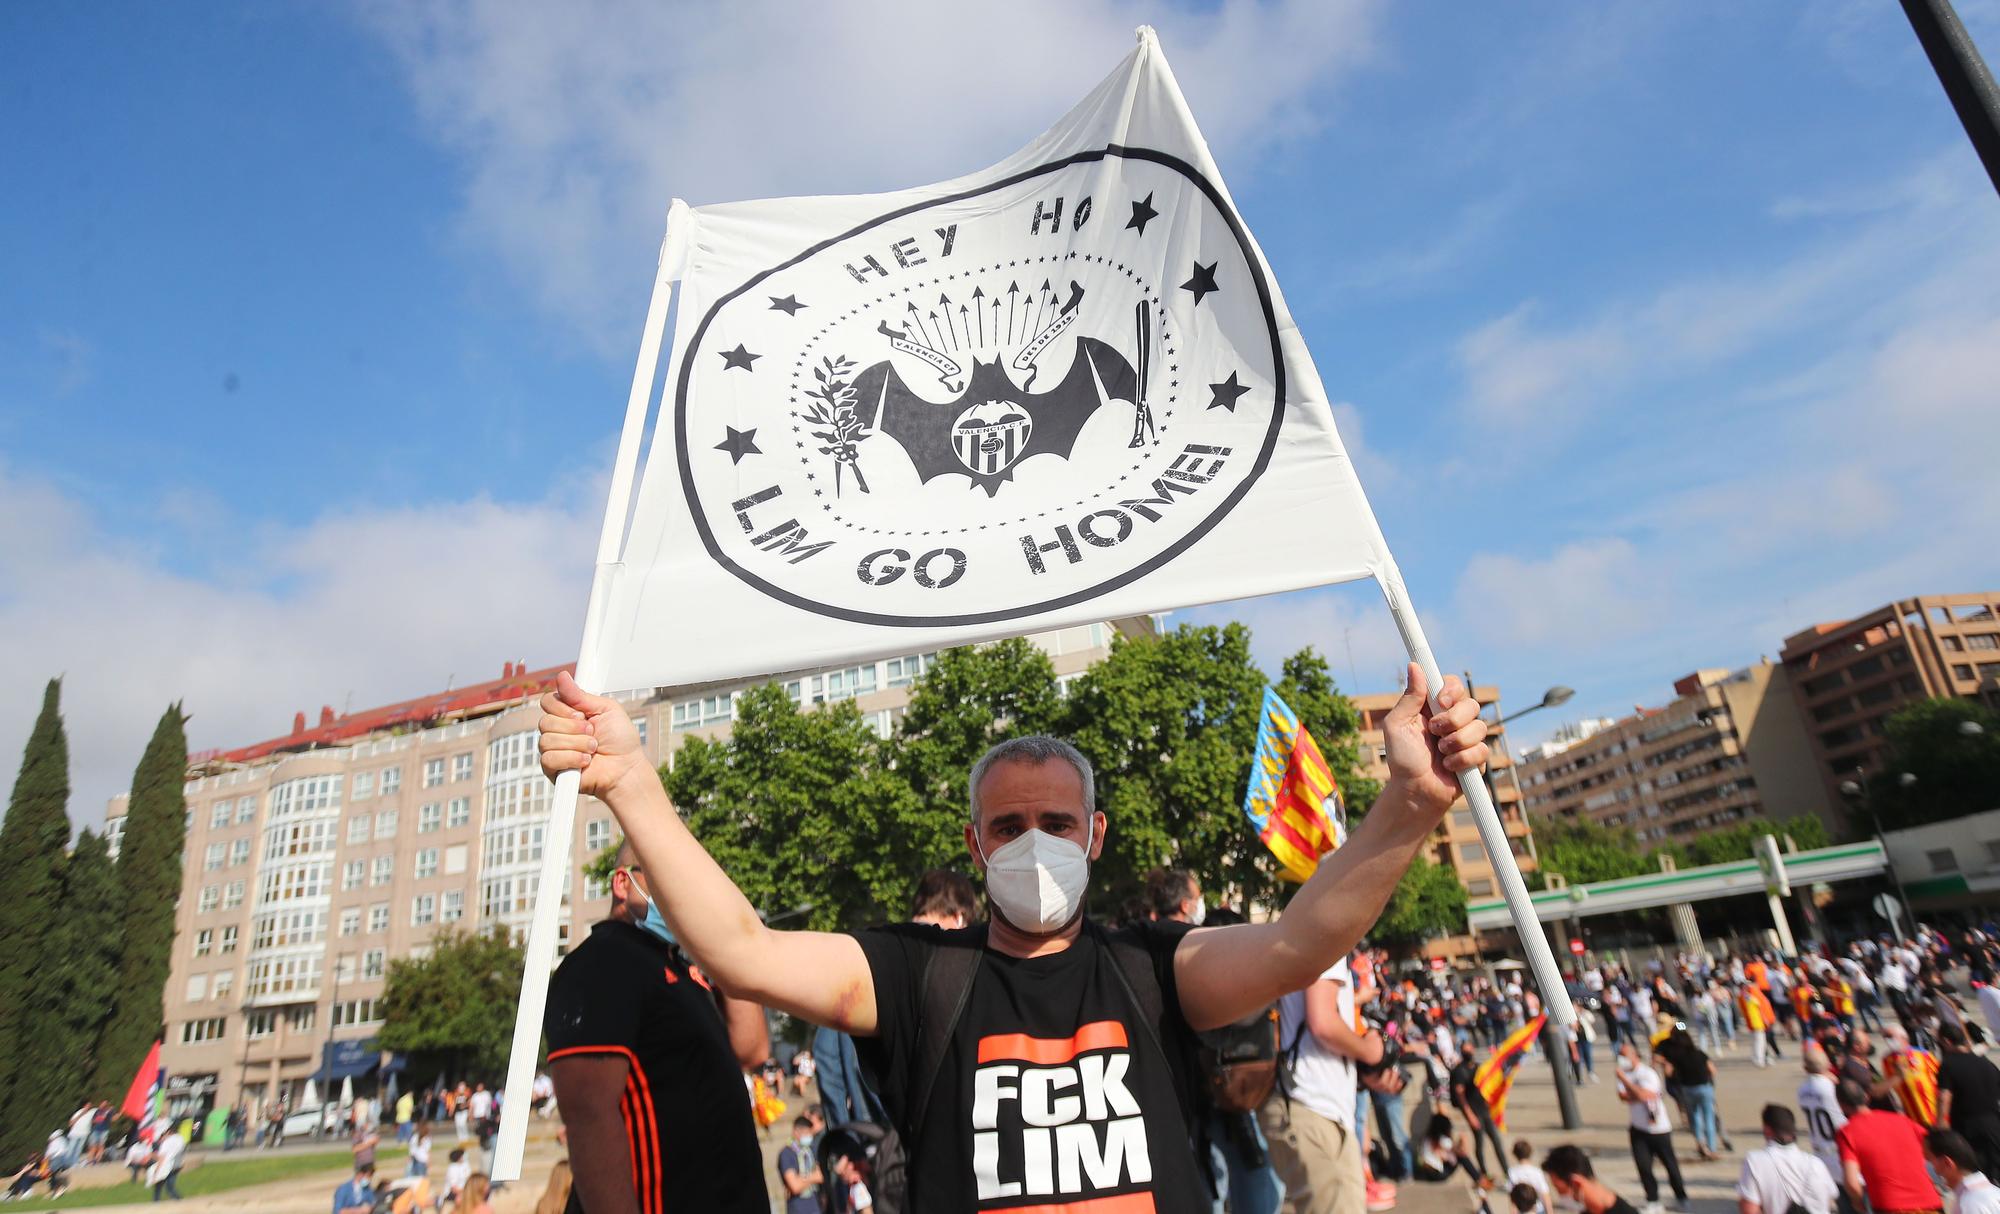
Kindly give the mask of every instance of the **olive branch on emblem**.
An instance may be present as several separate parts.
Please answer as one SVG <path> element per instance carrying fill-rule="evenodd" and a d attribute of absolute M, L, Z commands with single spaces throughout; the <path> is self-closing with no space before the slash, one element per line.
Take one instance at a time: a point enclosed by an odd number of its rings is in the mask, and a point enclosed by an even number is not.
<path fill-rule="evenodd" d="M 806 394 L 815 402 L 806 407 L 805 419 L 818 428 L 809 432 L 826 445 L 818 448 L 820 454 L 833 456 L 836 497 L 840 494 L 843 466 L 851 469 L 858 488 L 865 493 L 870 491 L 858 465 L 858 445 L 872 435 L 855 410 L 855 392 L 851 376 L 855 364 L 849 358 L 825 356 L 813 373 L 821 387 Z"/>

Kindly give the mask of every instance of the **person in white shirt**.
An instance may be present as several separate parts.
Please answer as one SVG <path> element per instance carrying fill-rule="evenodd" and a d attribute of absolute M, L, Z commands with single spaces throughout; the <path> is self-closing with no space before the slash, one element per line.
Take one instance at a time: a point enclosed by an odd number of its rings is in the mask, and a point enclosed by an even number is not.
<path fill-rule="evenodd" d="M 1977 987 L 1976 996 L 1978 1005 L 1989 1031 L 1989 1036 L 2000 1038 L 2000 991 L 1990 982 Z"/>
<path fill-rule="evenodd" d="M 1949 1129 L 1933 1129 L 1925 1139 L 1925 1157 L 1930 1166 L 1951 1190 L 1953 1198 L 1953 1214 L 2000 1214 L 2000 1190 L 1980 1170 L 1978 1154 L 1963 1136 Z"/>
<path fill-rule="evenodd" d="M 1270 1162 L 1285 1186 L 1285 1208 L 1295 1214 L 1364 1214 L 1366 1204 L 1360 1133 L 1356 1124 L 1357 1061 L 1372 1064 L 1381 1060 L 1384 1046 L 1379 1032 L 1371 1028 L 1365 1034 L 1356 1032 L 1354 994 L 1349 964 L 1344 958 L 1306 990 L 1290 993 L 1280 1000 L 1280 1042 L 1285 1056 L 1292 1059 L 1289 1078 L 1285 1076 L 1257 1114 L 1268 1143 Z"/>
<path fill-rule="evenodd" d="M 186 1146 L 185 1141 L 178 1131 L 170 1126 L 163 1133 L 155 1145 L 153 1159 L 146 1178 L 153 1191 L 153 1198 L 157 1203 L 164 1195 L 177 1201 L 182 1199 L 177 1187 L 177 1180 Z"/>
<path fill-rule="evenodd" d="M 1846 1118 L 1838 1103 L 1835 1084 L 1830 1074 L 1831 1064 L 1824 1050 L 1817 1042 L 1807 1042 L 1802 1049 L 1806 1075 L 1797 1092 L 1797 1100 L 1807 1125 L 1812 1154 L 1824 1164 L 1830 1179 L 1836 1182 L 1844 1175 L 1837 1139 L 1838 1132 L 1845 1126 Z"/>
<path fill-rule="evenodd" d="M 1675 1209 L 1685 1211 L 1688 1207 L 1688 1197 L 1671 1136 L 1672 1125 L 1666 1106 L 1663 1080 L 1657 1071 L 1643 1062 L 1636 1047 L 1629 1041 L 1620 1044 L 1617 1097 L 1627 1105 L 1629 1118 L 1628 1140 L 1645 1194 L 1649 1214 L 1660 1209 L 1658 1182 L 1653 1167 L 1655 1160 L 1664 1165 L 1675 1200 Z"/>
<path fill-rule="evenodd" d="M 1527 1139 L 1517 1138 L 1512 1145 L 1511 1152 L 1515 1161 L 1508 1169 L 1506 1187 L 1510 1190 L 1516 1186 L 1525 1184 L 1535 1190 L 1544 1211 L 1552 1208 L 1552 1195 L 1547 1176 L 1543 1169 L 1532 1162 L 1533 1150 Z"/>
<path fill-rule="evenodd" d="M 1833 1179 L 1815 1158 L 1796 1146 L 1796 1122 L 1791 1109 L 1773 1103 L 1763 1108 L 1762 1124 L 1766 1147 L 1751 1151 L 1744 1160 L 1736 1188 L 1739 1214 L 1785 1214 L 1797 1206 L 1807 1214 L 1831 1214 L 1838 1195 Z"/>

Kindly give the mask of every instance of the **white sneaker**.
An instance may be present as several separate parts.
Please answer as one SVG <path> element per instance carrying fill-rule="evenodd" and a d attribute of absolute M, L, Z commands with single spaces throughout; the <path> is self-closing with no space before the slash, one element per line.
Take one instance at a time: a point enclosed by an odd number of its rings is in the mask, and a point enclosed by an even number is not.
<path fill-rule="evenodd" d="M 1653 1201 L 1645 1204 L 1642 1208 L 1642 1214 L 1664 1214 L 1663 1206 L 1657 1201 Z"/>

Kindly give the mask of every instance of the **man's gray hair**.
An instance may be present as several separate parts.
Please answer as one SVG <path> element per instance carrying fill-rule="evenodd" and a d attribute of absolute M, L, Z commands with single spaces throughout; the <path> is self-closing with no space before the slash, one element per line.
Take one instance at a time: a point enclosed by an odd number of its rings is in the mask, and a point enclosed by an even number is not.
<path fill-rule="evenodd" d="M 1066 762 L 1076 771 L 1082 784 L 1084 812 L 1088 815 L 1095 810 L 1094 774 L 1088 759 L 1070 743 L 1050 736 L 1024 736 L 1003 741 L 990 748 L 973 766 L 970 773 L 969 792 L 971 819 L 977 821 L 979 817 L 979 790 L 985 776 L 992 767 L 1004 761 L 1039 765 L 1055 760 Z"/>

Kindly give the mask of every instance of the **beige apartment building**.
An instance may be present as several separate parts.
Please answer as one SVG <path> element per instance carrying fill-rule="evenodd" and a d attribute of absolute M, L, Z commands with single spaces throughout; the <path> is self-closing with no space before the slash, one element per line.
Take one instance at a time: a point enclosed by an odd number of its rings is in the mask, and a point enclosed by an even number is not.
<path fill-rule="evenodd" d="M 328 1043 L 366 1041 L 378 1031 L 388 961 L 422 954 L 440 930 L 502 928 L 524 936 L 537 896 L 552 786 L 538 770 L 535 700 L 564 666 L 532 671 L 510 661 L 497 680 L 345 716 L 323 708 L 314 725 L 299 713 L 289 733 L 249 746 L 191 756 L 182 890 L 165 1002 L 166 1038 L 162 1053 L 171 1098 L 199 1103 L 298 1099 L 307 1080 L 320 1076 Z M 937 656 L 921 653 L 789 676 L 784 684 L 803 706 L 851 699 L 885 736 L 905 710 L 911 683 Z M 726 734 L 747 681 L 624 695 L 652 762 L 667 760 L 684 736 Z M 579 807 L 570 846 L 573 860 L 563 899 L 561 941 L 605 915 L 608 892 L 579 872 L 618 835 L 608 809 L 587 797 Z M 1064 683 L 1107 655 L 1114 634 L 1152 635 L 1156 621 L 1143 617 L 1063 629 L 1029 638 L 1050 655 Z M 106 829 L 115 847 L 122 844 L 125 797 L 111 802 Z"/>
<path fill-rule="evenodd" d="M 1681 840 L 1749 818 L 1781 818 L 1815 812 L 1837 826 L 1817 777 L 1808 740 L 1792 704 L 1786 668 L 1766 661 L 1738 671 L 1702 670 L 1675 682 L 1676 699 L 1662 708 L 1646 709 L 1528 761 L 1520 769 L 1524 807 L 1533 818 L 1587 818 L 1606 825 L 1631 829 L 1642 843 Z"/>
<path fill-rule="evenodd" d="M 1497 892 L 1492 861 L 1477 831 L 1471 809 L 1461 797 L 1441 822 L 1427 848 L 1430 861 L 1453 868 L 1471 899 L 1491 897 Z M 1529 823 L 1522 811 L 1520 790 L 1501 729 L 1489 736 L 1492 753 L 1487 781 L 1519 869 L 1533 872 L 1537 862 Z M 1401 693 L 1359 695 L 1353 698 L 1361 717 L 1360 744 L 1364 774 L 1381 782 L 1389 777 L 1381 724 Z M 1466 961 L 1477 957 L 1476 941 L 1468 934 L 1460 933 L 1426 943 L 1426 955 Z M 1495 719 L 1501 716 L 1499 688 L 1491 685 L 1472 685 L 1472 691 L 1482 710 Z"/>
<path fill-rule="evenodd" d="M 1822 787 L 1829 804 L 1841 805 L 1840 782 L 1877 773 L 1886 758 L 1885 720 L 1904 705 L 1927 698 L 1964 697 L 2000 710 L 2000 591 L 1900 599 L 1853 619 L 1819 624 L 1788 637 L 1780 653 L 1800 713 L 1804 719 Z"/>

